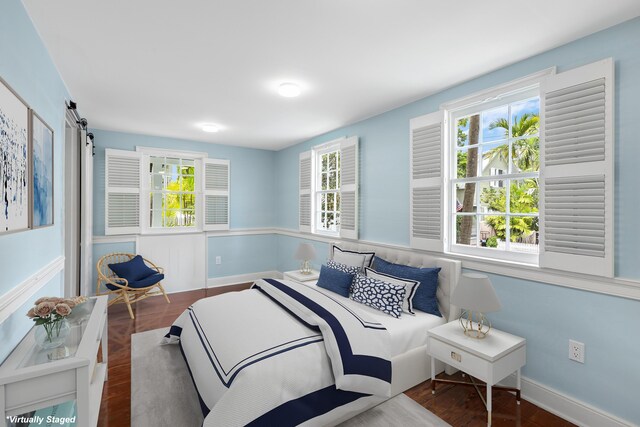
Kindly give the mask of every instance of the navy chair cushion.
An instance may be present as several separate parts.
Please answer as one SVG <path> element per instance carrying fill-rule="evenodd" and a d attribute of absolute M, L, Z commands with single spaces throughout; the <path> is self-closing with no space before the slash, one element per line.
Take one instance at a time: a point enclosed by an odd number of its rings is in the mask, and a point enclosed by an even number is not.
<path fill-rule="evenodd" d="M 164 274 L 157 273 L 152 275 L 134 282 L 129 282 L 128 285 L 131 288 L 143 288 L 154 285 L 164 279 Z M 109 283 L 105 286 L 111 290 L 116 290 L 121 289 L 114 285 Z M 124 282 L 119 281 L 116 277 L 115 281 L 124 285 Z"/>
<path fill-rule="evenodd" d="M 126 279 L 130 283 L 139 281 L 157 273 L 157 271 L 148 267 L 140 255 L 137 255 L 129 261 L 121 263 L 108 264 L 108 266 L 118 277 Z"/>
<path fill-rule="evenodd" d="M 317 286 L 321 287 L 336 293 L 345 297 L 349 297 L 350 291 L 354 276 L 353 274 L 346 273 L 339 270 L 328 267 L 326 265 L 322 265 L 318 281 L 317 282 Z"/>
<path fill-rule="evenodd" d="M 413 298 L 413 308 L 441 317 L 442 317 L 438 307 L 438 303 L 436 295 L 438 284 L 438 274 L 442 268 L 420 268 L 391 263 L 375 256 L 374 263 L 374 269 L 379 272 L 391 275 L 400 278 L 415 280 L 421 282 Z"/>

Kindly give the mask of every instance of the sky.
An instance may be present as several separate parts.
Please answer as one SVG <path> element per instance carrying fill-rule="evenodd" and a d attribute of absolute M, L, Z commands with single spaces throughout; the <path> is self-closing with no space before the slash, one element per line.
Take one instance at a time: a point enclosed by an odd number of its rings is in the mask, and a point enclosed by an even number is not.
<path fill-rule="evenodd" d="M 526 113 L 535 114 L 539 114 L 539 98 L 535 97 L 493 109 L 485 111 L 481 113 L 481 142 L 495 142 L 505 138 L 505 132 L 503 128 L 489 129 L 491 123 L 499 119 L 509 117 L 509 105 L 511 108 L 511 119 L 512 123 Z M 466 134 L 468 134 L 468 124 L 463 127 L 458 127 Z M 468 138 L 465 144 L 468 145 Z M 495 146 L 500 144 L 495 144 Z"/>

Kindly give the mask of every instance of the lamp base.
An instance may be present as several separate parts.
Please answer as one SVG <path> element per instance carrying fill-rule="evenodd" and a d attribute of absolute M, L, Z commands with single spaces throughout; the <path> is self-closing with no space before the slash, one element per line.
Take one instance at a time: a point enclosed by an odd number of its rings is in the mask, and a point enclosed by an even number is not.
<path fill-rule="evenodd" d="M 484 339 L 491 329 L 491 324 L 488 318 L 481 312 L 463 311 L 459 320 L 465 335 L 475 339 Z"/>
<path fill-rule="evenodd" d="M 312 274 L 312 270 L 310 264 L 308 260 L 306 260 L 302 262 L 300 269 L 300 274 L 304 275 L 308 275 Z"/>

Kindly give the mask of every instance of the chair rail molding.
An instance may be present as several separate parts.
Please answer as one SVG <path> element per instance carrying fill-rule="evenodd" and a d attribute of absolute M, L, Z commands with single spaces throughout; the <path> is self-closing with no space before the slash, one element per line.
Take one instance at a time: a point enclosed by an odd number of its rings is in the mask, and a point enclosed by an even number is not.
<path fill-rule="evenodd" d="M 60 256 L 52 261 L 48 264 L 12 289 L 0 296 L 0 324 L 6 320 L 21 307 L 38 291 L 53 279 L 53 277 L 64 269 L 65 256 Z"/>
<path fill-rule="evenodd" d="M 361 244 L 428 254 L 439 257 L 460 260 L 464 269 L 474 270 L 553 285 L 567 287 L 586 291 L 636 300 L 640 300 L 640 280 L 628 279 L 619 277 L 609 278 L 562 271 L 514 262 L 500 261 L 465 255 L 419 250 L 402 245 L 382 243 L 363 240 L 356 240 Z M 330 238 L 296 230 L 281 228 L 276 228 L 273 233 L 277 234 L 297 238 L 328 243 L 348 239 Z"/>
<path fill-rule="evenodd" d="M 425 253 L 440 257 L 458 260 L 462 261 L 462 268 L 490 273 L 547 284 L 566 287 L 625 298 L 636 300 L 640 300 L 640 280 L 619 277 L 609 278 L 542 268 L 532 265 L 513 262 L 499 261 L 466 255 L 419 250 L 403 245 L 383 243 L 364 240 L 356 240 L 360 243 L 373 246 Z M 329 244 L 340 240 L 355 241 L 350 239 L 341 239 L 337 237 L 329 237 L 292 229 L 264 227 L 265 228 L 235 229 L 212 232 L 204 232 L 207 238 L 253 235 L 272 234 L 321 242 Z M 94 236 L 94 244 L 125 242 L 136 242 L 136 235 L 127 235 L 123 236 Z"/>

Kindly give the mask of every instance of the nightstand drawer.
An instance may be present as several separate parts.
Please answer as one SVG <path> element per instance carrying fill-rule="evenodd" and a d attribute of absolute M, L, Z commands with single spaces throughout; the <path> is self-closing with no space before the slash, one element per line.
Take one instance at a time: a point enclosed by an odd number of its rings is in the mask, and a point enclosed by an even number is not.
<path fill-rule="evenodd" d="M 428 345 L 428 350 L 429 354 L 439 360 L 479 379 L 486 382 L 490 376 L 491 366 L 490 362 L 479 357 L 429 336 Z"/>

